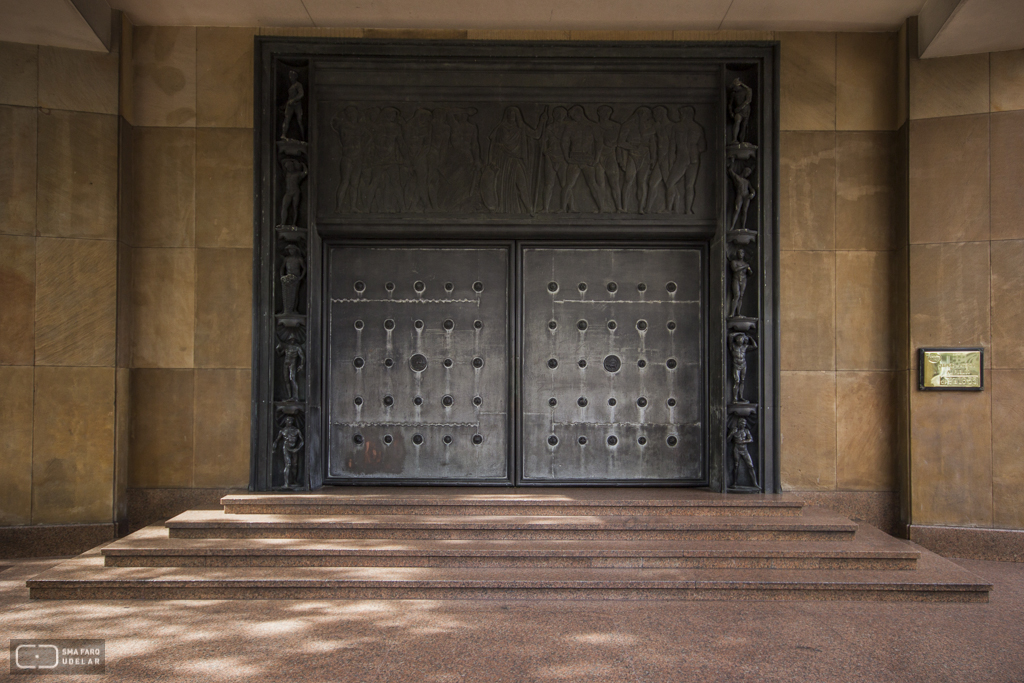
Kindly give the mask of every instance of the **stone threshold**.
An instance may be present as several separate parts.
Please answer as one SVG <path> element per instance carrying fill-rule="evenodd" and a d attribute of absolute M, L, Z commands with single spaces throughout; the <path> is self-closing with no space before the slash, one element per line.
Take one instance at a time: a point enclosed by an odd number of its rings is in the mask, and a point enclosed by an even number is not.
<path fill-rule="evenodd" d="M 498 540 L 502 539 L 537 540 L 808 540 L 816 539 L 851 540 L 858 526 L 845 518 L 825 510 L 818 510 L 795 517 L 679 515 L 626 516 L 570 515 L 404 515 L 400 514 L 354 515 L 227 514 L 222 511 L 193 510 L 165 522 L 172 538 L 354 538 Z"/>
<path fill-rule="evenodd" d="M 332 514 L 483 515 L 718 515 L 795 516 L 801 513 L 803 500 L 787 494 L 730 495 L 689 488 L 523 488 L 440 487 L 436 488 L 412 487 L 333 487 L 309 493 L 279 494 L 236 494 L 223 497 L 221 503 L 226 513 L 251 514 L 328 515 Z"/>

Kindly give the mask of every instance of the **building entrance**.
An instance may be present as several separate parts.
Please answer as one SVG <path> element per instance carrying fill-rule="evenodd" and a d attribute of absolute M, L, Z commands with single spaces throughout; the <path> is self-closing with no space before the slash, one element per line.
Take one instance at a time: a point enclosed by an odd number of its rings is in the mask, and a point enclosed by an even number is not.
<path fill-rule="evenodd" d="M 775 46 L 766 44 L 721 45 L 257 40 L 257 158 L 252 489 L 310 491 L 326 484 L 655 485 L 707 486 L 718 491 L 760 491 L 777 489 L 775 135 Z"/>

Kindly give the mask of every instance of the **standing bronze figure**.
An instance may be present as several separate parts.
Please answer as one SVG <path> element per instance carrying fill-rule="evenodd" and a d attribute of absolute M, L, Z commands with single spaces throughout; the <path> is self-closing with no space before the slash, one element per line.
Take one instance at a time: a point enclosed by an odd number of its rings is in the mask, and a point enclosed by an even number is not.
<path fill-rule="evenodd" d="M 287 400 L 291 401 L 295 401 L 299 400 L 299 386 L 298 379 L 299 373 L 303 370 L 305 361 L 305 353 L 300 345 L 294 343 L 290 342 L 283 342 L 277 346 L 277 350 L 278 354 L 283 356 L 283 365 L 285 372 L 287 383 Z"/>
<path fill-rule="evenodd" d="M 297 473 L 298 457 L 304 447 L 304 442 L 301 431 L 296 425 L 295 417 L 288 416 L 284 418 L 283 425 L 280 429 L 274 443 L 275 449 L 280 443 L 283 456 L 283 470 L 284 488 L 296 488 L 294 478 Z"/>
<path fill-rule="evenodd" d="M 754 441 L 745 418 L 739 418 L 736 422 L 736 426 L 730 431 L 727 438 L 732 444 L 732 478 L 733 486 L 737 485 L 740 464 L 748 471 L 753 488 L 760 488 L 756 472 L 748 446 Z"/>
<path fill-rule="evenodd" d="M 284 250 L 284 255 L 282 262 L 280 279 L 282 288 L 283 314 L 293 314 L 297 313 L 298 294 L 302 280 L 306 273 L 304 257 L 300 248 L 293 244 L 289 244 Z"/>
<path fill-rule="evenodd" d="M 753 338 L 742 332 L 736 332 L 729 335 L 729 346 L 732 362 L 732 397 L 733 403 L 749 403 L 742 396 L 747 370 L 747 362 L 746 355 L 749 350 L 756 349 L 757 345 Z"/>
<path fill-rule="evenodd" d="M 731 85 L 729 95 L 729 112 L 732 119 L 732 137 L 730 145 L 744 145 L 746 136 L 748 122 L 751 112 L 751 105 L 753 96 L 752 89 L 743 83 L 740 78 L 736 78 Z"/>
<path fill-rule="evenodd" d="M 289 126 L 294 118 L 299 128 L 299 140 L 305 139 L 304 127 L 302 121 L 303 110 L 302 103 L 304 96 L 304 89 L 298 78 L 298 73 L 292 69 L 289 74 L 290 85 L 288 91 L 288 98 L 285 105 L 284 118 L 282 128 L 281 139 L 288 139 Z"/>
<path fill-rule="evenodd" d="M 748 276 L 753 274 L 752 268 L 746 260 L 746 256 L 744 250 L 738 249 L 733 257 L 729 261 L 729 266 L 731 273 L 731 291 L 732 295 L 730 304 L 729 317 L 734 317 L 739 316 L 743 298 L 747 283 Z"/>
<path fill-rule="evenodd" d="M 296 225 L 298 221 L 301 202 L 301 184 L 308 174 L 308 168 L 306 164 L 296 159 L 286 158 L 281 162 L 285 173 L 285 192 L 282 202 L 280 217 L 280 225 Z"/>
<path fill-rule="evenodd" d="M 738 224 L 740 229 L 746 229 L 748 211 L 751 200 L 755 197 L 756 193 L 749 178 L 752 172 L 751 167 L 744 168 L 741 173 L 737 173 L 731 165 L 727 169 L 732 180 L 735 193 L 734 205 L 730 225 L 730 230 L 736 229 Z M 742 215 L 742 221 L 738 222 Z"/>

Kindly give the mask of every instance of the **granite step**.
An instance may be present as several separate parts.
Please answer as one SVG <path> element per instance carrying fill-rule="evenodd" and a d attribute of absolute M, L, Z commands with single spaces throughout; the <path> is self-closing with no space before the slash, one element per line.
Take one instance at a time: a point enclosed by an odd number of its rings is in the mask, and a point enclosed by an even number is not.
<path fill-rule="evenodd" d="M 338 567 L 558 568 L 727 568 L 913 570 L 921 553 L 869 526 L 858 527 L 853 541 L 686 541 L 550 541 L 472 540 L 292 539 L 263 538 L 245 539 L 193 539 L 171 538 L 166 527 L 152 525 L 101 549 L 107 567 Z"/>
<path fill-rule="evenodd" d="M 635 516 L 427 515 L 321 515 L 229 514 L 215 510 L 193 510 L 166 521 L 170 538 L 261 538 L 435 540 L 597 540 L 605 541 L 756 540 L 852 540 L 858 525 L 828 510 L 816 509 L 795 517 L 733 516 L 693 516 L 673 515 Z"/>
<path fill-rule="evenodd" d="M 850 600 L 972 602 L 987 602 L 990 585 L 952 563 L 915 546 L 921 554 L 916 571 L 752 569 L 492 568 L 352 567 L 291 567 L 284 573 L 279 567 L 105 567 L 102 551 L 98 548 L 48 570 L 27 582 L 32 599 L 491 599 L 502 600 L 535 599 L 812 600 Z"/>
<path fill-rule="evenodd" d="M 714 516 L 800 516 L 804 502 L 790 495 L 728 495 L 684 488 L 552 488 L 543 490 L 460 488 L 440 490 L 436 488 L 376 488 L 370 489 L 337 488 L 311 493 L 285 494 L 233 494 L 220 499 L 224 509 L 228 514 L 375 515 L 388 514 L 411 515 L 521 515 L 544 516 L 564 515 L 633 516 L 673 515 Z"/>

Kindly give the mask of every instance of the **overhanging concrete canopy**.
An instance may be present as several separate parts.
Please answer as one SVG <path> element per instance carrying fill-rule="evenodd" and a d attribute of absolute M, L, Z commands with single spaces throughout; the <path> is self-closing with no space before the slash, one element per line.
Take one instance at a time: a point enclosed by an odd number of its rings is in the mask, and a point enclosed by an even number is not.
<path fill-rule="evenodd" d="M 0 0 L 0 41 L 35 44 L 84 50 L 106 52 L 111 48 L 112 11 L 106 0 Z"/>
<path fill-rule="evenodd" d="M 921 10 L 919 17 L 919 55 L 924 58 L 1012 50 L 1024 47 L 1024 9 L 1019 0 L 927 0 Z"/>
<path fill-rule="evenodd" d="M 616 0 L 527 0 L 510 4 L 473 0 L 382 0 L 364 3 L 341 3 L 331 0 L 71 0 L 0 0 L 0 40 L 99 51 L 110 49 L 112 10 L 122 10 L 135 25 L 202 26 L 259 26 L 532 30 L 660 30 L 895 31 L 909 16 L 920 16 L 919 55 L 926 58 L 1024 48 L 1024 13 L 1019 0 L 753 0 L 637 0 L 629 4 Z"/>

